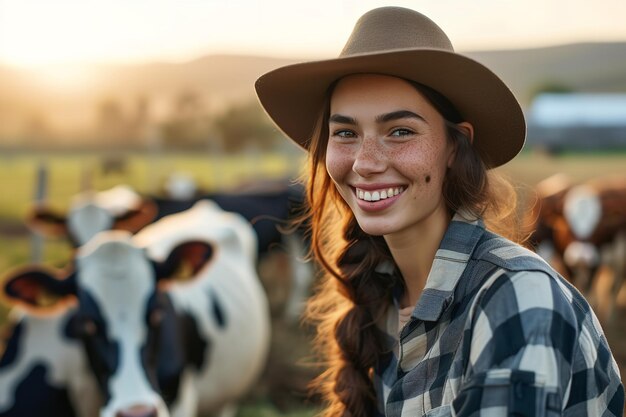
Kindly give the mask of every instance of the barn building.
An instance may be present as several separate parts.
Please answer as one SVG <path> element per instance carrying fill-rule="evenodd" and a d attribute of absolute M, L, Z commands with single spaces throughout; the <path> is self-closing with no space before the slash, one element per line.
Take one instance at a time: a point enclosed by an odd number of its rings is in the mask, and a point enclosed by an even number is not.
<path fill-rule="evenodd" d="M 552 153 L 557 153 L 565 151 L 589 151 L 626 150 L 626 94 L 608 93 L 547 93 L 538 95 L 532 103 L 527 113 L 528 130 L 527 141 L 528 148 L 543 149 Z"/>

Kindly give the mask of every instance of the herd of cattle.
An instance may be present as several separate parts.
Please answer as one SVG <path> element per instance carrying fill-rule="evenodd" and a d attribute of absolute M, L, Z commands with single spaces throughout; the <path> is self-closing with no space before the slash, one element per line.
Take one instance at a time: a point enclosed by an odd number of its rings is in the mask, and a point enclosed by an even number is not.
<path fill-rule="evenodd" d="M 0 362 L 0 417 L 37 416 L 165 417 L 207 415 L 234 416 L 238 400 L 252 388 L 264 368 L 269 349 L 271 321 L 267 294 L 258 277 L 258 261 L 276 248 L 290 250 L 292 284 L 295 289 L 287 311 L 292 319 L 297 318 L 314 274 L 311 266 L 300 261 L 306 250 L 306 237 L 298 231 L 292 234 L 281 233 L 279 224 L 293 218 L 303 198 L 300 186 L 287 185 L 268 188 L 202 196 L 193 193 L 158 199 L 140 195 L 124 185 L 103 192 L 78 194 L 64 215 L 39 205 L 27 218 L 32 229 L 47 236 L 65 236 L 76 247 L 74 257 L 62 271 L 39 265 L 22 266 L 3 279 L 4 298 L 14 307 Z M 614 283 L 612 305 L 626 275 L 626 178 L 603 178 L 577 185 L 558 175 L 537 185 L 537 202 L 528 208 L 531 242 L 545 259 L 555 265 L 587 295 L 601 266 L 611 268 Z"/>
<path fill-rule="evenodd" d="M 15 306 L 11 314 L 12 332 L 8 335 L 0 362 L 0 416 L 52 416 L 152 417 L 208 415 L 234 416 L 237 402 L 254 384 L 264 367 L 270 344 L 270 312 L 267 295 L 257 274 L 257 260 L 273 250 L 293 250 L 293 271 L 284 271 L 301 282 L 298 288 L 307 288 L 313 272 L 301 262 L 306 249 L 302 235 L 281 233 L 277 226 L 297 213 L 302 194 L 300 187 L 292 185 L 228 194 L 214 194 L 210 198 L 166 199 L 146 198 L 125 186 L 76 196 L 65 215 L 39 205 L 29 216 L 28 225 L 47 236 L 66 236 L 76 248 L 75 255 L 63 271 L 37 265 L 21 267 L 4 278 L 4 297 Z M 298 314 L 305 296 L 294 291 L 291 314 Z"/>

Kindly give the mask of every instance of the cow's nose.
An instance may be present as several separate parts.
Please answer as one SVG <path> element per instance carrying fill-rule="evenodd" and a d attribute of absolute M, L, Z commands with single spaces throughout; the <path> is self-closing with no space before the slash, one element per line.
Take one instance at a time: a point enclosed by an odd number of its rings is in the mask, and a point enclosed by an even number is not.
<path fill-rule="evenodd" d="M 157 417 L 158 415 L 157 409 L 153 406 L 141 405 L 136 405 L 138 406 L 133 406 L 123 410 L 121 410 L 116 413 L 116 417 Z"/>

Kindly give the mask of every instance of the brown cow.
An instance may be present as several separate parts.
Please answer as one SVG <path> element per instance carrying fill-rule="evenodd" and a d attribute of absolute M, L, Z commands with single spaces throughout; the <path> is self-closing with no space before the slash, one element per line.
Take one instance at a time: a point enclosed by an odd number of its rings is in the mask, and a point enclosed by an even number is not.
<path fill-rule="evenodd" d="M 562 258 L 565 248 L 562 242 L 555 241 L 555 230 L 567 229 L 567 225 L 563 216 L 563 204 L 566 193 L 572 186 L 571 180 L 563 174 L 556 174 L 538 183 L 535 188 L 536 200 L 533 200 L 530 208 L 526 213 L 526 225 L 530 243 L 538 254 L 564 274 L 566 273 Z"/>
<path fill-rule="evenodd" d="M 573 186 L 561 176 L 554 176 L 539 184 L 537 189 L 538 201 L 532 215 L 535 219 L 531 240 L 536 246 L 538 253 L 557 266 L 561 262 L 565 274 L 583 293 L 592 298 L 591 290 L 595 277 L 601 266 L 606 266 L 613 271 L 613 281 L 612 296 L 608 307 L 609 317 L 613 314 L 615 300 L 624 280 L 626 273 L 624 262 L 626 255 L 626 177 L 622 176 L 595 178 Z"/>

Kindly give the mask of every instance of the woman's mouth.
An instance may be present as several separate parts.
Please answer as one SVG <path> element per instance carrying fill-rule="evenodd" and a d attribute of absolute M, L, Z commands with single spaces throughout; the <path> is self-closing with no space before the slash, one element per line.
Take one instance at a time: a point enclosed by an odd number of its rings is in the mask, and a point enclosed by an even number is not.
<path fill-rule="evenodd" d="M 377 190 L 366 190 L 355 188 L 355 193 L 358 199 L 364 201 L 373 202 L 387 199 L 398 195 L 402 193 L 406 189 L 401 186 L 399 187 L 393 187 L 385 188 Z"/>

